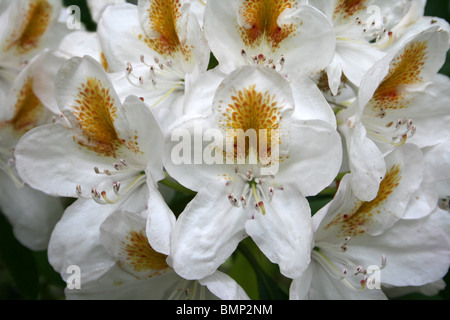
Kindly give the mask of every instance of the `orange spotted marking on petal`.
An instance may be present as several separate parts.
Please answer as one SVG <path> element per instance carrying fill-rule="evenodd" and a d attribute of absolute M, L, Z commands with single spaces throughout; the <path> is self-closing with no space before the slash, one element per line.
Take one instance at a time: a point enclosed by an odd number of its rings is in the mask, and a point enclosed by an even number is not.
<path fill-rule="evenodd" d="M 76 104 L 73 113 L 77 119 L 84 139 L 73 138 L 82 146 L 103 156 L 116 157 L 116 153 L 122 144 L 122 142 L 119 138 L 114 126 L 114 121 L 117 116 L 117 108 L 114 100 L 110 94 L 110 89 L 105 88 L 101 81 L 96 78 L 87 78 L 86 83 L 82 83 L 78 89 L 78 93 L 75 100 Z"/>
<path fill-rule="evenodd" d="M 125 259 L 125 263 L 131 267 L 136 273 L 152 271 L 150 277 L 162 274 L 162 273 L 170 268 L 167 264 L 166 261 L 167 256 L 157 252 L 151 247 L 143 230 L 139 231 L 130 231 L 122 243 L 122 252 Z"/>
<path fill-rule="evenodd" d="M 224 130 L 229 131 L 231 136 L 226 139 L 235 139 L 235 133 L 240 129 L 244 134 L 253 130 L 256 134 L 256 142 L 259 149 L 261 139 L 265 139 L 268 147 L 268 154 L 270 157 L 270 145 L 271 141 L 280 141 L 279 135 L 280 123 L 282 119 L 281 112 L 282 106 L 279 105 L 275 95 L 268 92 L 262 92 L 257 90 L 256 85 L 253 84 L 242 90 L 235 91 L 231 98 L 232 102 L 225 106 L 220 104 L 218 109 L 220 117 L 219 122 L 219 127 Z M 246 139 L 246 152 L 249 152 L 249 143 Z M 267 130 L 266 134 L 260 136 L 261 130 Z M 235 155 L 238 151 L 235 143 Z M 272 134 L 278 135 L 272 138 Z"/>
<path fill-rule="evenodd" d="M 164 57 L 170 56 L 174 56 L 175 53 L 180 52 L 184 55 L 185 59 L 189 61 L 192 51 L 192 47 L 181 43 L 177 30 L 177 24 L 181 16 L 181 5 L 180 0 L 155 0 L 151 2 L 148 12 L 150 24 L 149 28 L 159 36 L 153 37 L 140 34 L 139 39 L 143 41 L 152 49 Z"/>
<path fill-rule="evenodd" d="M 352 212 L 340 213 L 324 228 L 326 229 L 332 226 L 340 226 L 342 235 L 353 237 L 366 233 L 366 227 L 375 219 L 376 215 L 382 213 L 382 206 L 398 186 L 401 180 L 400 169 L 400 165 L 394 165 L 387 173 L 385 177 L 380 184 L 379 191 L 376 198 L 369 202 L 357 202 Z"/>
<path fill-rule="evenodd" d="M 366 0 L 339 0 L 336 4 L 336 5 L 333 17 L 335 18 L 339 17 L 343 19 L 347 19 L 359 12 L 366 9 Z"/>
<path fill-rule="evenodd" d="M 280 26 L 277 21 L 282 12 L 286 9 L 292 8 L 297 5 L 297 1 L 289 0 L 247 0 L 242 3 L 239 11 L 240 13 L 240 17 L 244 24 L 243 26 L 238 27 L 238 30 L 242 39 L 247 47 L 255 47 L 261 44 L 261 41 L 265 38 L 268 43 L 273 49 L 277 49 L 284 40 L 296 33 L 299 26 L 292 23 Z"/>
<path fill-rule="evenodd" d="M 9 51 L 13 47 L 17 48 L 18 54 L 25 54 L 38 47 L 40 40 L 47 30 L 51 22 L 53 10 L 54 10 L 48 1 L 44 0 L 31 0 L 29 6 L 28 11 L 24 13 L 24 18 L 23 23 L 18 30 L 14 32 L 6 43 L 6 51 Z"/>
<path fill-rule="evenodd" d="M 7 122 L 12 126 L 15 131 L 23 134 L 35 127 L 39 124 L 46 114 L 46 110 L 42 103 L 36 96 L 33 91 L 33 78 L 29 77 L 25 82 L 25 83 L 18 95 L 18 99 L 15 108 L 15 112 L 13 118 Z"/>
<path fill-rule="evenodd" d="M 423 82 L 421 74 L 427 59 L 427 51 L 428 47 L 426 41 L 419 41 L 411 43 L 403 50 L 401 54 L 397 55 L 391 63 L 389 72 L 377 89 L 372 99 L 373 106 L 376 108 L 384 107 L 386 109 L 399 109 L 407 106 L 407 102 L 402 91 L 405 86 L 419 84 Z"/>

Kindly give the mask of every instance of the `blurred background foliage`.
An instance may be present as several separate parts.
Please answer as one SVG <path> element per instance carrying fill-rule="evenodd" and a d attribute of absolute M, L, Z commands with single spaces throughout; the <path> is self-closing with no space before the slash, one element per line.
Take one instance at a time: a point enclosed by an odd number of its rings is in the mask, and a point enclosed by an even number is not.
<path fill-rule="evenodd" d="M 65 284 L 58 273 L 53 270 L 47 259 L 47 252 L 33 252 L 24 247 L 15 239 L 11 227 L 5 217 L 0 212 L 0 300 L 63 300 Z M 222 271 L 226 272 L 238 282 L 246 291 L 250 298 L 263 300 L 272 299 L 288 299 L 290 280 L 280 275 L 278 267 L 270 262 L 258 249 L 251 239 L 244 240 L 234 255 L 221 267 Z M 450 22 L 450 0 L 428 0 L 426 10 L 426 16 L 435 16 L 443 18 Z M 87 30 L 95 31 L 97 25 L 93 21 L 86 4 L 86 0 L 64 0 L 65 6 L 76 5 L 81 8 L 81 19 Z M 448 286 L 437 295 L 431 297 L 419 294 L 412 294 L 398 298 L 400 300 L 450 300 L 450 272 L 444 279 Z M 178 195 L 170 205 L 176 215 L 180 214 L 187 203 L 192 199 L 188 196 Z M 332 197 L 315 197 L 309 199 L 313 213 L 317 211 L 329 201 Z M 450 52 L 446 63 L 440 72 L 450 76 Z M 212 64 L 218 63 L 213 59 Z M 136 3 L 136 0 L 127 2 Z"/>

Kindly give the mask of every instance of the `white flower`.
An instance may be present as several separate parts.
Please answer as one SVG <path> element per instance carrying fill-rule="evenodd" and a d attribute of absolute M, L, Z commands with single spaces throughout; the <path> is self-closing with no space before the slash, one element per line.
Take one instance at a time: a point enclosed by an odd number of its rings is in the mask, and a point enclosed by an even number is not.
<path fill-rule="evenodd" d="M 210 110 L 202 115 L 186 116 L 172 126 L 167 137 L 168 148 L 165 155 L 165 166 L 170 175 L 186 187 L 199 192 L 179 218 L 175 227 L 172 244 L 172 255 L 174 270 L 187 279 L 199 279 L 211 274 L 229 257 L 241 240 L 250 235 L 270 260 L 280 265 L 281 272 L 286 275 L 296 275 L 306 267 L 311 234 L 309 206 L 305 196 L 316 195 L 332 182 L 341 164 L 341 144 L 339 136 L 332 126 L 320 120 L 300 121 L 292 117 L 295 108 L 302 108 L 304 105 L 295 105 L 291 89 L 288 82 L 278 72 L 262 66 L 243 66 L 232 73 L 219 85 Z M 241 133 L 256 134 L 250 142 L 242 144 L 234 142 L 234 136 L 241 129 Z M 207 103 L 207 99 L 201 101 Z"/>
<path fill-rule="evenodd" d="M 326 67 L 333 57 L 335 42 L 332 25 L 321 12 L 311 6 L 305 5 L 305 1 L 260 1 L 234 0 L 230 1 L 210 0 L 207 4 L 205 15 L 205 32 L 212 51 L 219 62 L 219 69 L 228 74 L 240 65 L 255 64 L 266 65 L 279 71 L 287 76 L 299 73 L 309 75 Z"/>
<path fill-rule="evenodd" d="M 156 251 L 149 243 L 147 239 L 149 232 L 149 215 L 159 215 L 160 205 L 151 206 L 148 211 L 145 202 L 139 200 L 148 198 L 148 190 L 142 189 L 124 202 L 124 209 L 117 210 L 110 205 L 108 212 L 100 205 L 92 201 L 80 199 L 67 209 L 63 217 L 58 223 L 53 233 L 48 252 L 50 262 L 66 282 L 70 282 L 68 267 L 75 265 L 81 269 L 80 289 L 74 290 L 66 288 L 66 299 L 210 299 L 218 297 L 222 299 L 248 299 L 247 295 L 231 278 L 219 272 L 198 282 L 186 280 L 177 275 L 167 263 L 167 255 Z M 155 192 L 152 196 L 159 196 Z M 171 230 L 167 231 L 170 237 Z"/>
<path fill-rule="evenodd" d="M 433 27 L 404 42 L 400 49 L 394 51 L 380 61 L 369 71 L 364 79 L 355 102 L 347 108 L 337 114 L 339 131 L 344 135 L 348 151 L 350 169 L 353 173 L 354 191 L 359 198 L 367 201 L 372 199 L 377 191 L 378 185 L 385 172 L 385 167 L 382 155 L 407 142 L 417 144 L 420 148 L 438 143 L 449 135 L 446 120 L 450 115 L 448 111 L 448 95 L 444 93 L 450 89 L 450 82 L 447 76 L 436 75 L 445 60 L 446 53 L 448 49 L 448 34 Z"/>
<path fill-rule="evenodd" d="M 67 61 L 58 73 L 56 84 L 56 94 L 60 110 L 64 117 L 65 122 L 42 126 L 31 131 L 22 138 L 16 149 L 17 168 L 23 180 L 32 187 L 52 195 L 67 197 L 77 197 L 101 204 L 106 215 L 133 197 L 138 197 L 143 204 L 156 205 L 153 200 L 157 202 L 164 201 L 159 197 L 139 197 L 143 189 L 152 194 L 159 194 L 155 182 L 164 179 L 160 157 L 162 145 L 162 132 L 153 114 L 138 97 L 129 96 L 122 105 L 101 65 L 93 59 L 87 56 L 83 58 L 76 57 Z M 166 209 L 161 214 L 168 214 L 168 219 L 175 219 Z"/>
<path fill-rule="evenodd" d="M 64 35 L 68 33 L 68 29 L 63 24 L 58 22 L 62 7 L 60 0 L 20 0 L 10 2 L 8 8 L 4 10 L 0 17 L 0 23 L 1 27 L 0 36 L 0 76 L 11 80 L 19 73 L 23 66 L 27 64 L 34 56 L 41 52 L 46 48 L 56 48 Z"/>
<path fill-rule="evenodd" d="M 184 91 L 190 76 L 201 72 L 206 71 L 210 57 L 210 52 L 197 18 L 190 11 L 190 1 L 180 1 L 140 0 L 137 6 L 129 4 L 110 6 L 106 9 L 99 23 L 98 32 L 102 48 L 110 71 L 118 73 L 112 78 L 117 85 L 119 96 L 126 96 L 132 94 L 142 97 L 149 106 L 155 110 L 164 129 L 182 114 Z"/>
<path fill-rule="evenodd" d="M 336 52 L 332 62 L 325 70 L 329 89 L 333 96 L 341 95 L 342 88 L 348 81 L 354 86 L 359 87 L 364 76 L 371 67 L 386 54 L 383 49 L 392 42 L 392 28 L 399 24 L 412 8 L 416 8 L 418 1 L 401 0 L 394 3 L 380 0 L 368 1 L 326 0 L 310 0 L 309 4 L 321 10 L 333 24 L 336 40 Z"/>
<path fill-rule="evenodd" d="M 386 159 L 388 172 L 382 182 L 376 198 L 369 202 L 360 201 L 351 190 L 351 180 L 349 175 L 344 176 L 335 198 L 313 217 L 315 233 L 314 246 L 312 253 L 312 262 L 308 270 L 300 277 L 295 279 L 291 287 L 291 298 L 296 299 L 310 298 L 315 299 L 353 299 L 386 298 L 381 290 L 374 289 L 374 285 L 407 286 L 421 286 L 441 279 L 448 270 L 450 263 L 450 245 L 447 226 L 449 222 L 449 216 L 440 211 L 427 213 L 426 217 L 419 219 L 403 219 L 412 204 L 410 200 L 422 185 L 424 166 L 422 153 L 416 146 L 407 144 L 388 155 Z M 371 281 L 376 279 L 374 270 L 379 272 L 378 284 Z"/>
<path fill-rule="evenodd" d="M 63 212 L 63 206 L 60 199 L 48 196 L 39 191 L 35 190 L 24 184 L 16 169 L 14 151 L 20 138 L 30 130 L 39 126 L 51 123 L 56 116 L 38 96 L 36 92 L 41 80 L 50 80 L 43 76 L 47 69 L 47 62 L 51 60 L 48 53 L 46 51 L 32 60 L 15 79 L 10 90 L 5 93 L 5 97 L 1 99 L 0 108 L 0 191 L 2 195 L 0 202 L 0 208 L 12 225 L 16 236 L 24 245 L 33 250 L 42 250 L 47 247 L 51 231 L 53 227 Z"/>

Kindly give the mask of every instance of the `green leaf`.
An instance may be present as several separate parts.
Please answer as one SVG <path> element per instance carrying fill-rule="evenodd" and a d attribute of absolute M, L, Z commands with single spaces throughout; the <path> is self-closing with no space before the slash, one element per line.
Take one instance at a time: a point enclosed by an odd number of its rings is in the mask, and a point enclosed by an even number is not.
<path fill-rule="evenodd" d="M 21 294 L 26 299 L 33 300 L 37 299 L 39 290 L 39 278 L 37 266 L 32 252 L 17 241 L 13 233 L 12 228 L 4 216 L 0 213 L 0 258 Z"/>

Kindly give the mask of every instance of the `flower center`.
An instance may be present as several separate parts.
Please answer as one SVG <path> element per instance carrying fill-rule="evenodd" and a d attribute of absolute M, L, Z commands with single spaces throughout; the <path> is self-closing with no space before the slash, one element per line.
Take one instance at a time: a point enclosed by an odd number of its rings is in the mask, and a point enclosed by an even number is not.
<path fill-rule="evenodd" d="M 231 193 L 228 194 L 228 198 L 230 202 L 233 206 L 245 208 L 253 201 L 254 207 L 264 215 L 266 214 L 265 204 L 264 206 L 265 201 L 271 201 L 273 197 L 275 191 L 274 187 L 270 185 L 266 187 L 264 186 L 268 179 L 267 177 L 263 177 L 265 178 L 255 176 L 252 170 L 248 170 L 245 174 L 240 173 L 237 166 L 235 171 L 238 178 L 244 180 L 244 186 L 240 197 L 237 198 Z M 270 179 L 274 179 L 274 176 L 271 176 Z"/>
<path fill-rule="evenodd" d="M 274 148 L 280 144 L 281 112 L 282 106 L 279 105 L 275 95 L 271 94 L 267 91 L 263 92 L 257 90 L 255 85 L 251 85 L 242 90 L 235 91 L 231 98 L 232 103 L 225 105 L 219 105 L 218 110 L 219 120 L 219 128 L 226 131 L 226 138 L 227 144 L 234 143 L 234 154 L 226 154 L 227 158 L 231 157 L 238 160 L 238 163 L 245 163 L 245 160 L 252 156 L 258 159 L 250 164 L 262 163 L 266 165 L 273 156 L 277 156 Z M 270 140 L 270 146 L 267 144 Z M 280 159 L 271 159 L 274 161 Z"/>
<path fill-rule="evenodd" d="M 114 204 L 118 202 L 146 183 L 147 177 L 145 171 L 142 171 L 142 167 L 131 165 L 124 159 L 120 159 L 120 161 L 112 164 L 112 170 L 105 169 L 102 171 L 97 167 L 93 168 L 96 175 L 103 175 L 109 178 L 110 177 L 118 176 L 121 178 L 113 180 L 111 187 L 115 197 L 111 199 L 106 190 L 99 191 L 96 187 L 91 187 L 91 197 L 98 203 L 103 205 L 110 204 Z M 79 197 L 83 197 L 83 191 L 80 185 L 76 185 L 76 192 Z M 124 187 L 124 181 L 127 181 L 126 187 Z"/>
<path fill-rule="evenodd" d="M 126 77 L 129 83 L 134 86 L 140 88 L 150 91 L 157 90 L 162 92 L 161 97 L 150 107 L 152 108 L 157 106 L 161 102 L 168 98 L 171 94 L 177 91 L 184 91 L 185 87 L 185 74 L 181 67 L 171 60 L 169 59 L 162 63 L 156 56 L 153 60 L 154 64 L 148 64 L 145 59 L 145 58 L 142 54 L 140 58 L 142 64 L 147 68 L 140 74 L 136 74 L 133 65 L 130 63 L 127 64 L 126 73 Z"/>

